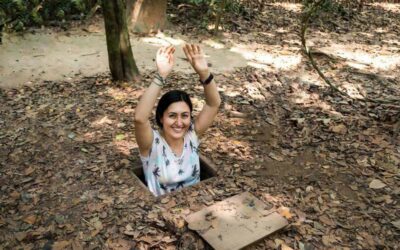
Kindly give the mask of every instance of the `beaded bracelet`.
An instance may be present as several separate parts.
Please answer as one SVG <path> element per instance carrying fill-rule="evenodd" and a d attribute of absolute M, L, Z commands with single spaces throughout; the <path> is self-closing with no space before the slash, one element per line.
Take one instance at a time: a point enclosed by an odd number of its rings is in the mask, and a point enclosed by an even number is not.
<path fill-rule="evenodd" d="M 164 87 L 162 86 L 166 85 L 166 79 L 159 75 L 159 73 L 157 73 L 154 79 L 155 80 L 157 81 L 153 81 L 155 84 L 161 87 Z"/>

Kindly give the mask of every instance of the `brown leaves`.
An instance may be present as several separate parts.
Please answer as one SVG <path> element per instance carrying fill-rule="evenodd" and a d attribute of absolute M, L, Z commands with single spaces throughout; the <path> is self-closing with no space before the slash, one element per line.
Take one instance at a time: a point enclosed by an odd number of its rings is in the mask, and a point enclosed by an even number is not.
<path fill-rule="evenodd" d="M 32 174 L 35 170 L 35 168 L 31 166 L 24 171 L 24 175 L 28 175 Z"/>
<path fill-rule="evenodd" d="M 129 250 L 133 248 L 134 246 L 132 241 L 130 241 L 120 238 L 115 239 L 109 238 L 106 243 L 109 248 L 113 250 Z"/>
<path fill-rule="evenodd" d="M 293 216 L 294 215 L 290 212 L 290 208 L 286 207 L 282 207 L 278 208 L 278 210 L 279 214 L 286 218 L 286 219 L 290 220 Z"/>
<path fill-rule="evenodd" d="M 22 241 L 26 238 L 27 234 L 26 232 L 19 232 L 15 233 L 15 236 L 18 241 Z"/>
<path fill-rule="evenodd" d="M 337 240 L 335 236 L 331 234 L 329 235 L 323 235 L 322 238 L 322 242 L 326 248 L 327 247 L 333 246 L 333 244 L 337 242 Z"/>
<path fill-rule="evenodd" d="M 387 185 L 385 184 L 381 181 L 377 179 L 375 179 L 371 181 L 369 185 L 369 188 L 374 189 L 380 189 L 385 187 Z"/>
<path fill-rule="evenodd" d="M 269 157 L 277 161 L 281 161 L 280 162 L 284 161 L 284 158 L 281 156 L 280 156 L 273 152 L 270 152 L 268 155 Z"/>
<path fill-rule="evenodd" d="M 395 220 L 397 221 L 392 221 L 391 224 L 399 230 L 400 230 L 400 220 Z"/>
<path fill-rule="evenodd" d="M 327 215 L 323 215 L 319 217 L 319 219 L 323 224 L 334 227 L 335 225 L 336 227 L 336 223 L 330 218 Z"/>
<path fill-rule="evenodd" d="M 347 128 L 344 124 L 340 124 L 335 126 L 330 127 L 330 130 L 334 132 L 335 133 L 343 135 L 347 133 Z"/>
<path fill-rule="evenodd" d="M 10 193 L 10 197 L 14 199 L 14 200 L 19 199 L 21 195 L 20 194 L 20 193 L 14 190 L 14 191 Z"/>
<path fill-rule="evenodd" d="M 141 232 L 138 230 L 134 230 L 130 224 L 128 224 L 128 226 L 127 224 L 123 233 L 126 235 L 131 236 L 133 236 L 134 239 L 138 238 L 138 236 L 139 236 Z"/>
<path fill-rule="evenodd" d="M 63 240 L 65 241 L 60 241 L 54 242 L 53 246 L 52 247 L 53 250 L 66 250 L 69 245 L 70 247 L 71 243 L 72 242 L 68 241 Z"/>
<path fill-rule="evenodd" d="M 32 225 L 35 224 L 36 220 L 37 220 L 37 216 L 35 215 L 30 215 L 26 217 L 22 220 L 25 222 Z"/>
<path fill-rule="evenodd" d="M 90 237 L 95 237 L 102 229 L 103 231 L 103 225 L 99 218 L 98 217 L 94 217 L 88 221 L 82 218 L 82 221 L 85 222 L 87 226 L 88 226 L 91 231 L 90 235 L 92 236 Z"/>
<path fill-rule="evenodd" d="M 376 105 L 366 106 L 357 102 L 349 104 L 348 100 L 329 92 L 315 73 L 302 61 L 292 70 L 279 68 L 277 61 L 285 62 L 297 56 L 299 49 L 294 22 L 297 12 L 287 11 L 288 5 L 268 4 L 268 8 L 258 12 L 253 22 L 235 20 L 241 28 L 232 33 L 226 30 L 221 41 L 229 46 L 233 42 L 244 49 L 235 53 L 235 59 L 245 62 L 241 52 L 268 57 L 261 70 L 248 67 L 216 75 L 224 102 L 217 119 L 205 134 L 200 149 L 217 163 L 221 180 L 171 197 L 167 196 L 155 202 L 131 179 L 130 167 L 138 161 L 137 146 L 134 140 L 133 114 L 139 97 L 153 76 L 143 70 L 143 81 L 128 87 L 119 87 L 113 84 L 108 77 L 100 76 L 69 83 L 53 82 L 0 91 L 0 158 L 5 159 L 2 163 L 0 200 L 4 206 L 0 220 L 0 234 L 10 239 L 8 247 L 13 249 L 34 239 L 36 244 L 44 244 L 48 232 L 64 238 L 56 238 L 57 246 L 76 250 L 89 248 L 132 249 L 165 248 L 176 245 L 176 233 L 186 230 L 181 216 L 248 189 L 271 203 L 271 207 L 287 207 L 282 212 L 285 217 L 296 221 L 292 231 L 276 235 L 277 244 L 270 238 L 271 248 L 286 247 L 302 249 L 299 240 L 318 249 L 346 246 L 350 249 L 374 249 L 372 243 L 378 236 L 385 240 L 385 246 L 392 248 L 397 246 L 393 236 L 400 229 L 400 223 L 395 215 L 398 209 L 397 197 L 400 193 L 396 180 L 400 156 L 398 149 L 398 136 L 393 125 L 395 109 L 386 109 Z M 390 70 L 375 74 L 370 70 L 381 63 L 363 64 L 364 70 L 356 72 L 352 65 L 361 65 L 360 58 L 370 58 L 373 62 L 376 52 L 394 54 L 386 48 L 395 48 L 392 37 L 399 37 L 389 30 L 399 22 L 396 18 L 386 23 L 385 32 L 377 34 L 365 20 L 378 24 L 379 17 L 372 5 L 360 13 L 349 27 L 335 19 L 340 26 L 352 28 L 346 35 L 335 32 L 309 32 L 315 47 L 323 46 L 332 50 L 320 50 L 329 56 L 346 55 L 349 59 L 340 61 L 345 67 L 326 58 L 317 58 L 331 78 L 345 85 L 353 84 L 356 88 L 344 88 L 365 93 L 367 97 L 388 94 L 398 96 L 398 71 Z M 174 74 L 169 88 L 186 88 L 198 105 L 203 101 L 202 88 L 190 84 L 196 76 L 179 72 Z M 43 225 L 56 221 L 52 228 Z M 63 215 L 62 219 L 53 219 L 55 215 Z M 259 249 L 269 248 L 261 242 Z M 374 226 L 371 221 L 376 221 L 381 227 Z M 358 48 L 354 49 L 354 38 Z"/>

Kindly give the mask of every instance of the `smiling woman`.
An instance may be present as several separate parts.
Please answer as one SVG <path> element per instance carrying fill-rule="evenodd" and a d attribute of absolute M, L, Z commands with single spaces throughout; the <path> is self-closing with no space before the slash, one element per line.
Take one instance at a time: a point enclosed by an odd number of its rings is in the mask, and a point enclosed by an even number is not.
<path fill-rule="evenodd" d="M 135 131 L 144 173 L 148 188 L 154 195 L 158 196 L 200 182 L 200 164 L 198 152 L 199 141 L 198 137 L 210 126 L 216 115 L 221 102 L 217 88 L 213 80 L 213 76 L 209 71 L 206 59 L 199 46 L 187 44 L 182 48 L 188 60 L 198 75 L 204 88 L 205 98 L 205 104 L 202 110 L 196 118 L 192 120 L 192 103 L 188 94 L 180 90 L 169 91 L 162 96 L 157 106 L 156 113 L 156 121 L 160 130 L 152 129 L 149 119 L 152 109 L 162 88 L 166 83 L 166 78 L 173 69 L 175 48 L 171 46 L 160 48 L 157 53 L 156 61 L 158 72 L 155 78 L 141 98 L 136 109 L 135 118 Z"/>

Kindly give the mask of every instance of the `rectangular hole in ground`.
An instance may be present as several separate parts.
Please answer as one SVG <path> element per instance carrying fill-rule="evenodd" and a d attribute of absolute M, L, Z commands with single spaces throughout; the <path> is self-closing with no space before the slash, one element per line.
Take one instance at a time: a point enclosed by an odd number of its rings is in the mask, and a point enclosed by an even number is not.
<path fill-rule="evenodd" d="M 201 155 L 200 156 L 200 179 L 201 183 L 203 181 L 211 178 L 217 176 L 217 173 L 215 165 L 207 158 Z M 143 168 L 140 162 L 133 167 L 134 176 L 140 180 L 140 184 L 150 193 L 151 193 L 148 189 L 144 174 Z"/>

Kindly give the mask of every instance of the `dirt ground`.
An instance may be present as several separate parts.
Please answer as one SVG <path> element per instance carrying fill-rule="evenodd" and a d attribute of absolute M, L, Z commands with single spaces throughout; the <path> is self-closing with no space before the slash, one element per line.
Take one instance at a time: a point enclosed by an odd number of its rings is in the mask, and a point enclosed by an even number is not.
<path fill-rule="evenodd" d="M 9 34 L 5 36 L 0 52 L 0 87 L 7 88 L 13 88 L 25 85 L 31 85 L 44 80 L 51 81 L 67 81 L 71 82 L 77 79 L 107 72 L 109 69 L 105 34 L 101 19 L 85 27 L 74 28 L 64 32 L 45 29 L 23 34 Z M 140 70 L 155 70 L 154 57 L 158 47 L 172 44 L 177 47 L 175 71 L 187 73 L 193 72 L 189 64 L 183 60 L 185 56 L 180 48 L 184 42 L 192 42 L 191 38 L 181 35 L 171 37 L 166 34 L 160 34 L 152 37 L 139 37 L 131 35 L 132 50 L 138 66 Z M 204 44 L 204 50 L 210 58 L 209 62 L 216 73 L 225 72 L 235 68 L 247 66 L 246 61 L 240 54 L 219 47 L 215 48 Z M 195 40 L 193 42 L 200 42 Z"/>
<path fill-rule="evenodd" d="M 210 60 L 223 101 L 218 117 L 202 140 L 200 151 L 214 162 L 219 170 L 216 179 L 173 193 L 164 199 L 154 199 L 132 176 L 132 166 L 140 164 L 134 134 L 133 117 L 138 99 L 153 77 L 153 61 L 142 66 L 142 82 L 114 84 L 106 73 L 93 72 L 82 66 L 80 76 L 51 80 L 49 75 L 35 73 L 35 80 L 25 86 L 8 82 L 0 91 L 0 184 L 0 249 L 176 249 L 183 245 L 203 249 L 202 244 L 192 244 L 180 237 L 188 231 L 183 220 L 184 216 L 229 197 L 247 191 L 279 210 L 290 221 L 289 226 L 253 245 L 247 249 L 399 249 L 400 223 L 400 140 L 399 103 L 384 104 L 353 100 L 331 90 L 318 75 L 302 53 L 299 35 L 299 4 L 274 4 L 250 21 L 238 19 L 236 30 L 223 33 L 218 39 L 174 19 L 177 28 L 165 37 L 187 36 L 193 41 L 202 41 L 204 47 L 213 46 L 217 55 L 209 47 Z M 313 26 L 308 33 L 309 42 L 318 64 L 330 80 L 353 98 L 367 97 L 373 99 L 400 99 L 400 5 L 377 4 L 367 6 L 350 22 L 338 19 L 326 26 Z M 201 109 L 203 96 L 201 87 L 192 73 L 182 70 L 173 73 L 166 90 L 178 88 L 186 90 L 192 97 L 195 113 Z M 215 56 L 222 62 L 230 55 L 244 58 L 228 67 L 238 66 L 232 70 L 219 69 Z M 104 43 L 102 48 L 73 53 L 80 59 L 86 53 L 105 54 Z M 43 53 L 26 48 L 21 41 L 24 56 L 32 58 Z M 28 65 L 36 72 L 47 69 Z M 149 53 L 157 49 L 147 44 Z"/>

